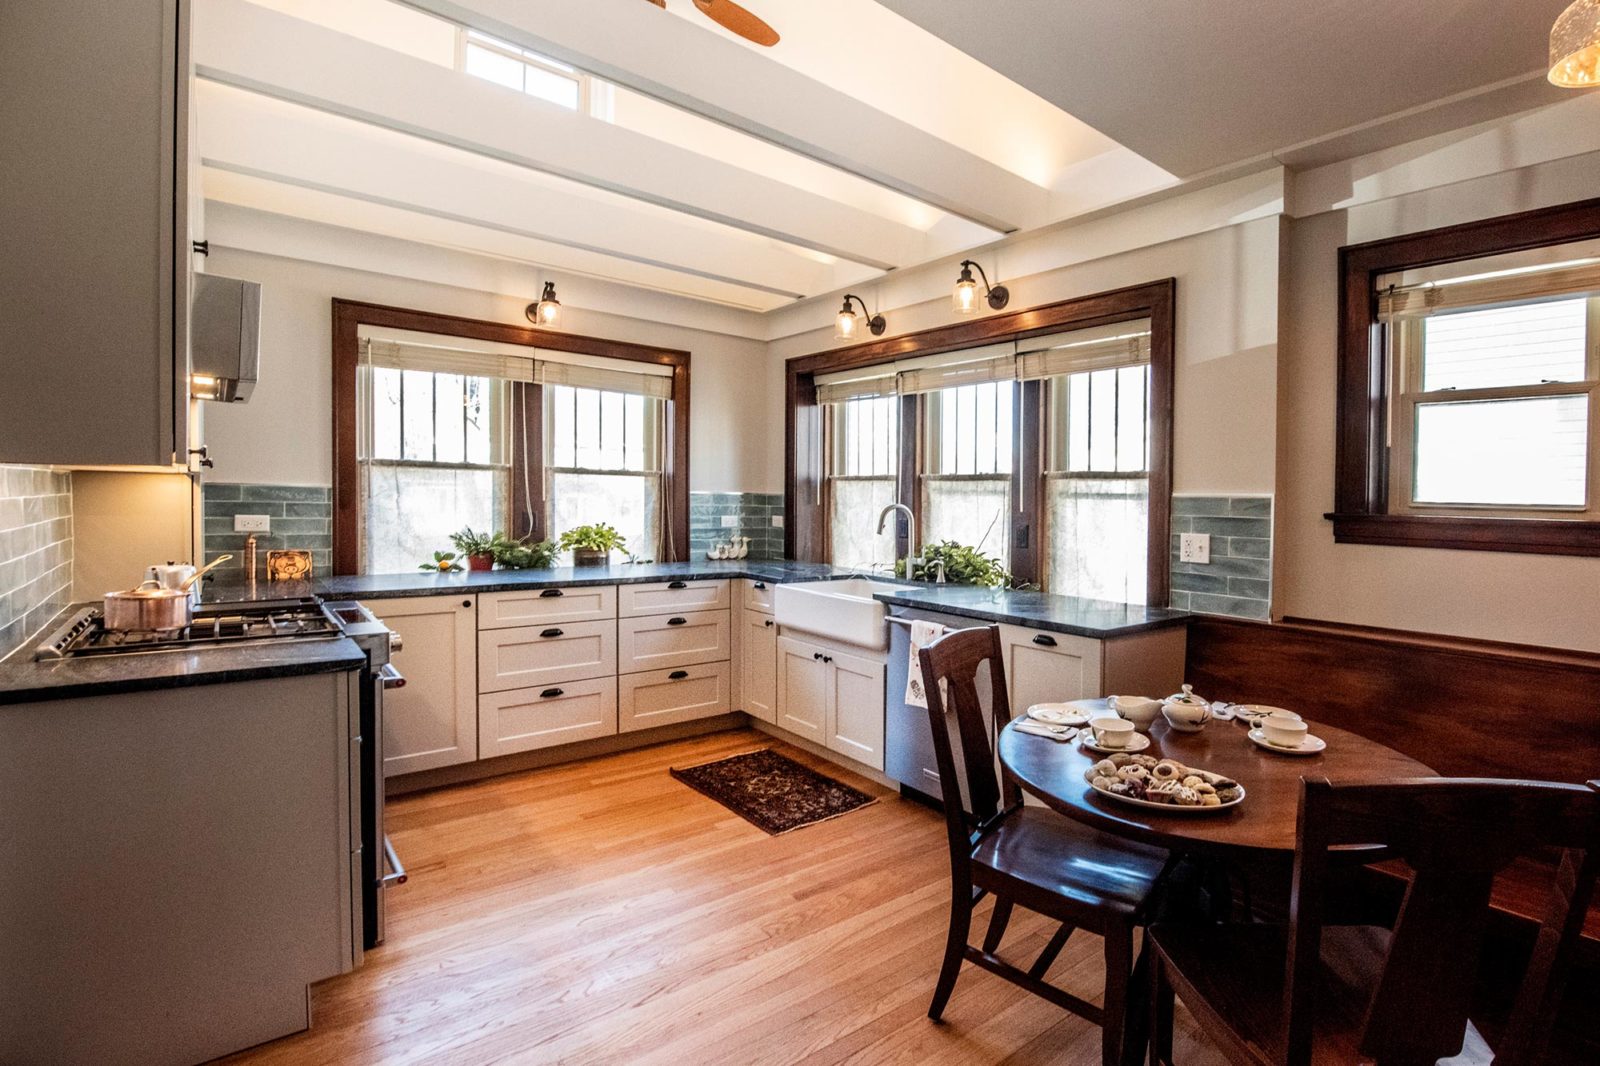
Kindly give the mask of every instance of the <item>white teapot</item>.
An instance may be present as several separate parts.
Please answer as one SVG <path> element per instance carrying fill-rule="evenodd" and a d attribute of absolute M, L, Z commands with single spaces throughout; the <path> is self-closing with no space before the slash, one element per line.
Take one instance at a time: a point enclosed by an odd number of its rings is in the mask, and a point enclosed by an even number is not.
<path fill-rule="evenodd" d="M 1181 693 L 1170 695 L 1162 702 L 1162 714 L 1172 729 L 1184 732 L 1197 732 L 1203 729 L 1212 717 L 1211 707 L 1207 701 L 1193 693 L 1191 685 L 1183 684 Z"/>

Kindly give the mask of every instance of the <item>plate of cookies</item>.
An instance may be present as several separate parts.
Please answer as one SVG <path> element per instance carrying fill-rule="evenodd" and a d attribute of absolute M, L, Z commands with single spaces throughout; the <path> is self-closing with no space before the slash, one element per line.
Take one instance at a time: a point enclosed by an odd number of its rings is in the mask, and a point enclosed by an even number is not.
<path fill-rule="evenodd" d="M 1220 775 L 1186 765 L 1174 759 L 1158 759 L 1150 755 L 1118 753 L 1096 763 L 1084 773 L 1093 791 L 1110 799 L 1136 806 L 1158 809 L 1172 813 L 1193 813 L 1214 812 L 1233 808 L 1243 802 L 1246 792 L 1242 784 Z"/>

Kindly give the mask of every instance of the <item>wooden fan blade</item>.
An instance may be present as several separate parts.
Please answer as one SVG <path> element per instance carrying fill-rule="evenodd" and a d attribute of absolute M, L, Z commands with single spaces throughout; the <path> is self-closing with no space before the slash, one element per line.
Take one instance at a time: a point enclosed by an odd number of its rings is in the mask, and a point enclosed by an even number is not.
<path fill-rule="evenodd" d="M 711 19 L 730 31 L 758 45 L 771 47 L 780 41 L 780 35 L 763 20 L 732 0 L 694 0 L 697 7 Z"/>
<path fill-rule="evenodd" d="M 648 0 L 646 1 L 652 3 L 661 8 L 665 9 L 666 5 L 666 0 Z"/>

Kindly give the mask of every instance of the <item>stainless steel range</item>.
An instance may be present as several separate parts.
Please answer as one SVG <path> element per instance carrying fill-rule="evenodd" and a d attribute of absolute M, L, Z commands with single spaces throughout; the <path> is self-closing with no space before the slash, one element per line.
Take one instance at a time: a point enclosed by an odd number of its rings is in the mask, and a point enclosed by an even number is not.
<path fill-rule="evenodd" d="M 384 831 L 384 793 L 382 735 L 384 690 L 405 686 L 405 680 L 389 659 L 399 648 L 401 638 L 356 601 L 321 602 L 309 597 L 255 602 L 204 605 L 196 609 L 191 625 L 176 630 L 120 631 L 106 628 L 102 609 L 95 605 L 78 610 L 34 648 L 33 658 L 38 661 L 249 646 L 269 642 L 350 639 L 367 655 L 367 667 L 362 671 L 359 750 L 362 823 L 359 862 L 364 948 L 370 948 L 384 941 L 384 893 L 388 887 L 406 882 L 407 875 Z"/>

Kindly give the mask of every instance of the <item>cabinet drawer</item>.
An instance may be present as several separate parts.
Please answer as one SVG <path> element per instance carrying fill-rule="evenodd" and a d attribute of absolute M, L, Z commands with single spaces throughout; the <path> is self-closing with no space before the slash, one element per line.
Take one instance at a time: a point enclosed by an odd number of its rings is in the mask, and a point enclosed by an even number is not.
<path fill-rule="evenodd" d="M 749 580 L 740 582 L 743 593 L 743 606 L 755 610 L 769 614 L 773 613 L 773 587 L 770 582 Z"/>
<path fill-rule="evenodd" d="M 621 619 L 617 622 L 619 671 L 626 673 L 727 660 L 731 657 L 730 612 L 722 610 Z"/>
<path fill-rule="evenodd" d="M 677 581 L 626 585 L 620 586 L 618 596 L 618 617 L 636 617 L 656 614 L 725 609 L 729 607 L 728 580 L 709 581 Z"/>
<path fill-rule="evenodd" d="M 616 624 L 610 620 L 535 627 L 483 631 L 478 634 L 478 669 L 480 693 L 543 686 L 614 674 L 617 668 Z"/>
<path fill-rule="evenodd" d="M 584 586 L 518 590 L 483 594 L 479 598 L 479 629 L 491 629 L 543 625 L 559 622 L 578 622 L 614 618 L 616 614 L 616 586 Z"/>
<path fill-rule="evenodd" d="M 480 756 L 485 758 L 612 735 L 617 732 L 616 682 L 612 677 L 567 682 L 557 686 L 483 694 L 478 702 Z"/>
<path fill-rule="evenodd" d="M 730 663 L 719 662 L 675 669 L 625 675 L 618 678 L 618 726 L 622 733 L 727 713 L 730 709 Z"/>

